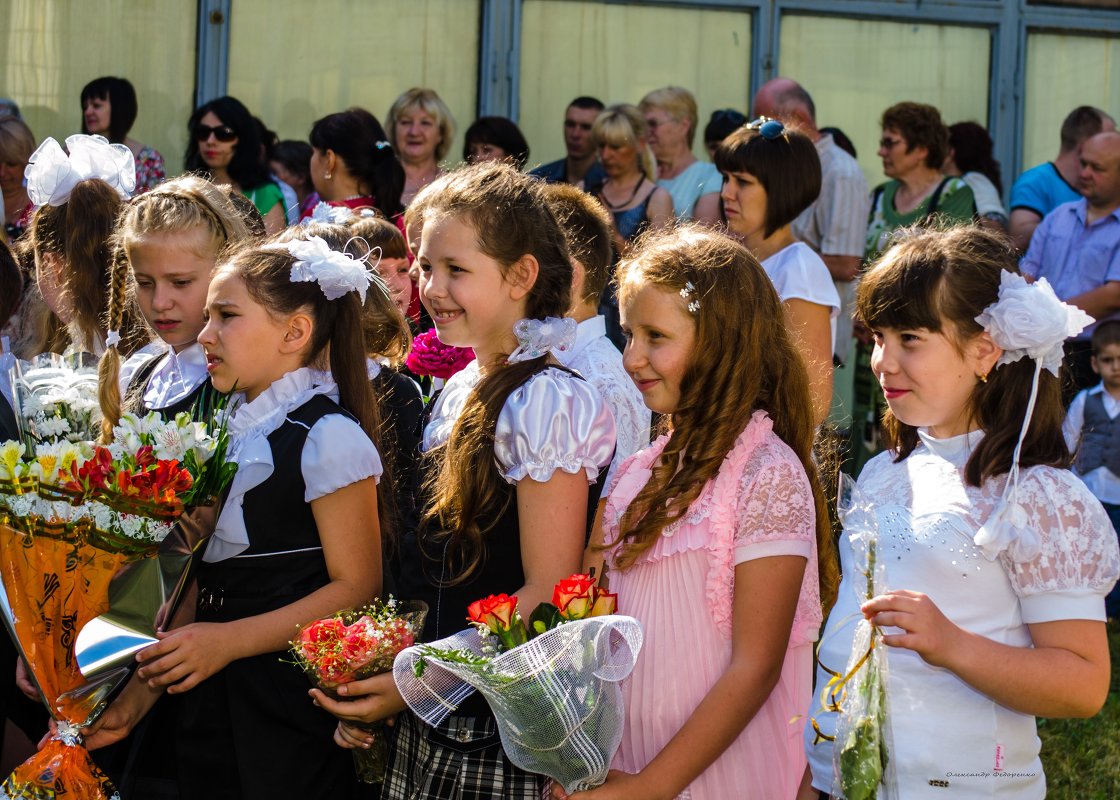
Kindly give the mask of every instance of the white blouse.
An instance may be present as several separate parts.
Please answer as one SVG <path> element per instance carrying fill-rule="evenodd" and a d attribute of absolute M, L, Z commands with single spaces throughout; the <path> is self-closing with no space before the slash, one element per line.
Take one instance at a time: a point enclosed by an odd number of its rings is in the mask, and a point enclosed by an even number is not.
<path fill-rule="evenodd" d="M 835 351 L 837 322 L 841 304 L 839 295 L 827 267 L 819 255 L 804 243 L 795 242 L 762 261 L 761 265 L 771 279 L 782 301 L 797 299 L 829 308 L 832 347 Z"/>
<path fill-rule="evenodd" d="M 150 375 L 142 396 L 144 405 L 152 409 L 167 408 L 187 397 L 200 385 L 209 379 L 203 346 L 196 343 L 177 353 L 171 348 L 165 348 L 162 352 L 161 360 Z M 121 390 L 123 395 L 136 372 L 146 364 L 152 356 L 149 345 L 132 356 L 122 365 L 120 374 Z"/>
<path fill-rule="evenodd" d="M 874 504 L 880 562 L 885 566 L 887 587 L 925 592 L 951 621 L 968 631 L 1013 647 L 1031 647 L 1030 624 L 1071 619 L 1104 620 L 1104 597 L 1120 574 L 1120 555 L 1116 535 L 1102 506 L 1072 472 L 1039 465 L 1022 471 L 1019 498 L 1027 513 L 1027 525 L 996 542 L 977 545 L 974 537 L 999 504 L 1007 476 L 989 479 L 979 488 L 964 484 L 963 467 L 982 433 L 976 432 L 940 441 L 921 432 L 921 442 L 908 457 L 894 464 L 894 452 L 882 453 L 867 464 L 857 484 L 861 494 Z M 1034 717 L 1011 710 L 978 692 L 952 672 L 929 665 L 913 650 L 885 647 L 888 663 L 888 706 L 893 738 L 889 745 L 900 798 L 1044 798 L 1045 786 Z M 839 540 L 843 579 L 817 655 L 821 665 L 841 673 L 848 661 L 867 581 L 854 564 L 848 530 Z M 814 730 L 806 724 L 805 743 L 815 788 L 828 791 L 832 778 L 832 742 L 813 744 Z M 818 692 L 810 712 L 827 735 L 835 732 L 836 715 L 823 712 Z M 818 666 L 817 685 L 823 688 L 830 676 Z"/>
<path fill-rule="evenodd" d="M 205 562 L 215 562 L 237 556 L 249 547 L 250 542 L 243 515 L 244 495 L 268 479 L 274 471 L 273 455 L 267 437 L 285 422 L 288 414 L 303 405 L 316 395 L 323 394 L 338 401 L 337 385 L 323 376 L 329 374 L 302 367 L 284 375 L 254 400 L 237 407 L 229 423 L 230 439 L 229 456 L 239 464 L 204 557 Z M 382 462 L 374 444 L 354 420 L 344 414 L 328 414 L 319 419 L 310 429 L 301 456 L 301 469 L 305 484 L 305 502 L 309 503 L 351 484 L 370 477 L 378 478 L 383 472 Z"/>
<path fill-rule="evenodd" d="M 536 374 L 509 395 L 498 417 L 494 448 L 497 465 L 505 481 L 514 484 L 527 476 L 538 482 L 547 482 L 558 468 L 570 474 L 584 470 L 590 484 L 597 480 L 600 468 L 610 463 L 615 445 L 615 427 L 611 412 L 595 388 L 584 380 L 560 369 L 547 369 Z M 448 381 L 437 401 L 423 435 L 422 448 L 426 451 L 446 443 L 469 397 L 481 379 L 478 363 L 474 361 Z"/>

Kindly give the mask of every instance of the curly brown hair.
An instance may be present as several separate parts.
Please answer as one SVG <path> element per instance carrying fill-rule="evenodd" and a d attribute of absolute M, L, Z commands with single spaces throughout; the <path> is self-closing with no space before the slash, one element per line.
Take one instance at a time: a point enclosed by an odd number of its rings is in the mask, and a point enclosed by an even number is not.
<path fill-rule="evenodd" d="M 908 153 L 920 146 L 927 148 L 926 165 L 931 168 L 939 170 L 947 157 L 949 150 L 949 132 L 941 117 L 939 110 L 934 106 L 911 102 L 901 102 L 890 107 L 883 112 L 880 122 L 881 129 L 895 131 L 905 140 Z"/>
<path fill-rule="evenodd" d="M 654 544 L 664 528 L 681 518 L 717 473 L 756 409 L 764 411 L 771 417 L 775 434 L 793 450 L 804 468 L 814 495 L 821 600 L 826 609 L 832 605 L 839 581 L 837 560 L 828 511 L 813 457 L 815 425 L 806 366 L 786 326 L 782 304 L 768 276 L 748 250 L 728 237 L 696 224 L 686 224 L 642 237 L 635 251 L 619 267 L 619 301 L 624 307 L 640 287 L 652 285 L 677 294 L 689 284 L 699 300 L 694 357 L 681 382 L 680 404 L 667 420 L 671 436 L 648 481 L 621 517 L 618 541 L 604 546 L 621 545 L 618 563 L 625 570 Z"/>

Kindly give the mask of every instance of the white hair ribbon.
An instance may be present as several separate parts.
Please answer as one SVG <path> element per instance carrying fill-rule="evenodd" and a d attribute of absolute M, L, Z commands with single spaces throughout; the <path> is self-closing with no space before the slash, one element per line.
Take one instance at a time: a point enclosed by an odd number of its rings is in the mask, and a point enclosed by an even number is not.
<path fill-rule="evenodd" d="M 291 269 L 290 278 L 291 282 L 317 282 L 328 300 L 336 300 L 351 291 L 357 292 L 362 303 L 365 303 L 367 290 L 374 277 L 364 261 L 355 259 L 348 254 L 332 250 L 324 239 L 314 236 L 304 240 L 299 240 L 273 246 L 284 249 L 296 260 Z"/>
<path fill-rule="evenodd" d="M 136 186 L 135 160 L 130 149 L 125 144 L 112 144 L 102 136 L 78 134 L 66 138 L 67 154 L 53 137 L 48 137 L 33 153 L 25 170 L 28 196 L 36 206 L 60 206 L 67 203 L 75 186 L 82 181 L 93 178 L 101 179 L 118 192 L 122 199 L 129 200 Z"/>
<path fill-rule="evenodd" d="M 577 322 L 571 318 L 547 317 L 543 320 L 535 319 L 520 319 L 513 327 L 519 344 L 507 359 L 508 363 L 516 363 L 537 358 L 551 352 L 555 355 L 570 350 L 576 340 Z"/>

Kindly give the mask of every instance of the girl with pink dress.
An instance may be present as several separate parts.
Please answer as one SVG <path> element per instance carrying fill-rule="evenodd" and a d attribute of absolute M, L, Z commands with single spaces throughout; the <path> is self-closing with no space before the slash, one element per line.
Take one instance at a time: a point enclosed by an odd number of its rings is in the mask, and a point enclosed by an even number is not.
<path fill-rule="evenodd" d="M 685 226 L 647 238 L 619 268 L 619 294 L 626 345 L 623 363 L 651 409 L 666 416 L 666 433 L 622 464 L 601 514 L 585 565 L 603 571 L 622 612 L 641 621 L 646 642 L 632 675 L 624 685 L 626 719 L 622 742 L 605 785 L 571 795 L 571 800 L 650 797 L 707 800 L 793 798 L 805 767 L 799 721 L 812 692 L 812 649 L 822 618 L 822 603 L 835 595 L 837 568 L 826 509 L 811 454 L 815 428 L 806 367 L 786 327 L 780 299 L 759 263 L 738 243 L 706 228 Z M 552 797 L 563 800 L 565 793 L 554 786 Z"/>

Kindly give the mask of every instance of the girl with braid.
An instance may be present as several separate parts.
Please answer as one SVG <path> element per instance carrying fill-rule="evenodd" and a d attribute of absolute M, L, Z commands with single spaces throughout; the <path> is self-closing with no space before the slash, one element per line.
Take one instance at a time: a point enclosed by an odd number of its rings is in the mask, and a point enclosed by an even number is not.
<path fill-rule="evenodd" d="M 787 326 L 778 294 L 755 258 L 731 239 L 702 227 L 687 226 L 648 236 L 620 266 L 618 291 L 625 345 L 624 365 L 653 411 L 664 415 L 664 435 L 620 465 L 584 563 L 605 574 L 622 610 L 640 620 L 645 636 L 641 657 L 624 688 L 626 716 L 622 742 L 605 784 L 570 796 L 572 800 L 650 797 L 689 797 L 693 800 L 793 798 L 806 765 L 798 724 L 790 724 L 810 702 L 814 641 L 822 619 L 822 607 L 835 597 L 838 576 L 828 517 L 811 452 L 815 426 L 807 370 Z M 554 786 L 553 798 L 566 797 Z"/>

